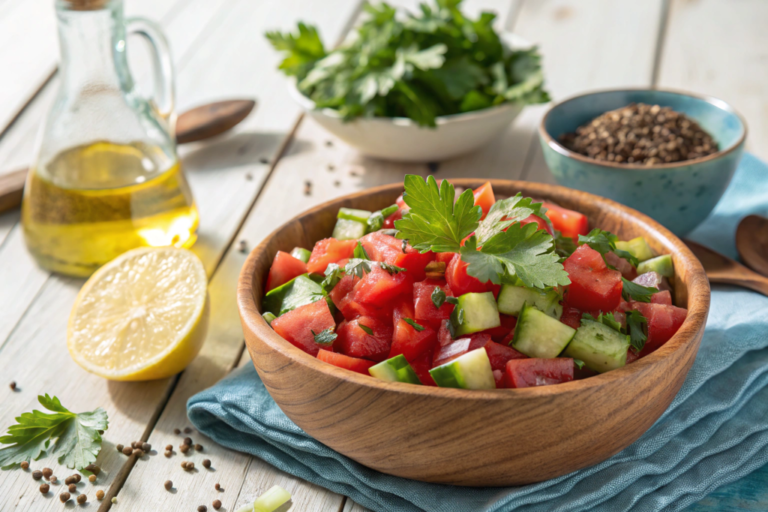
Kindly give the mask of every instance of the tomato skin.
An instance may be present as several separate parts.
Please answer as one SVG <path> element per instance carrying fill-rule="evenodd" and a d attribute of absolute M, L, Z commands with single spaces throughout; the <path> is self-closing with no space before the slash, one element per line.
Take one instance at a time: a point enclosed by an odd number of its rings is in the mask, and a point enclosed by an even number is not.
<path fill-rule="evenodd" d="M 520 221 L 520 224 L 523 225 L 530 223 L 535 223 L 538 225 L 538 229 L 544 230 L 551 235 L 554 236 L 554 232 L 548 223 L 543 219 L 533 214 L 528 217 Z"/>
<path fill-rule="evenodd" d="M 313 303 L 302 306 L 273 319 L 271 325 L 276 333 L 298 348 L 316 357 L 321 346 L 316 344 L 312 332 L 318 333 L 324 330 L 335 327 L 335 322 L 326 301 L 321 299 Z"/>
<path fill-rule="evenodd" d="M 437 321 L 444 320 L 449 318 L 455 306 L 447 302 L 443 303 L 440 308 L 436 308 L 432 300 L 431 296 L 435 289 L 439 287 L 449 297 L 453 296 L 451 289 L 444 280 L 436 280 L 429 279 L 414 283 L 413 288 L 414 319 L 418 320 Z"/>
<path fill-rule="evenodd" d="M 355 276 L 345 275 L 329 293 L 329 296 L 338 309 L 341 310 L 343 305 L 349 299 L 346 299 L 347 295 L 349 294 L 360 279 Z"/>
<path fill-rule="evenodd" d="M 395 227 L 394 222 L 402 219 L 404 211 L 403 209 L 399 209 L 385 219 L 381 229 L 394 229 Z"/>
<path fill-rule="evenodd" d="M 403 241 L 380 232 L 373 232 L 359 239 L 370 258 L 375 261 L 382 261 L 406 269 L 408 275 L 412 281 L 419 281 L 424 279 L 425 275 L 425 268 L 428 263 L 434 259 L 435 254 L 431 252 L 422 254 L 408 244 L 403 245 Z"/>
<path fill-rule="evenodd" d="M 441 324 L 438 331 L 438 343 L 439 347 L 443 347 L 450 344 L 454 341 L 450 331 L 449 325 L 449 321 L 445 319 Z"/>
<path fill-rule="evenodd" d="M 414 361 L 424 354 L 432 354 L 437 343 L 437 333 L 429 327 L 424 327 L 423 331 L 418 331 L 404 320 L 399 320 L 394 329 L 393 339 L 388 358 L 392 358 L 402 353 L 408 361 Z"/>
<path fill-rule="evenodd" d="M 574 366 L 573 359 L 569 358 L 539 359 L 541 358 L 527 358 L 525 359 L 513 359 L 508 361 L 505 369 L 506 387 L 513 388 L 521 388 L 555 384 L 572 381 L 574 374 Z"/>
<path fill-rule="evenodd" d="M 630 348 L 627 353 L 626 363 L 627 365 L 639 359 L 640 355 L 632 348 Z"/>
<path fill-rule="evenodd" d="M 409 207 L 405 202 L 402 193 L 396 200 L 396 204 L 398 205 L 399 209 L 408 211 Z"/>
<path fill-rule="evenodd" d="M 563 311 L 560 320 L 563 324 L 567 325 L 575 329 L 579 329 L 581 322 L 582 312 L 576 308 L 570 306 L 564 303 Z"/>
<path fill-rule="evenodd" d="M 473 191 L 474 198 L 474 206 L 480 206 L 483 212 L 482 218 L 484 219 L 495 202 L 496 202 L 494 193 L 490 182 L 487 182 Z"/>
<path fill-rule="evenodd" d="M 354 294 L 354 299 L 363 304 L 379 308 L 385 307 L 399 295 L 403 293 L 408 293 L 413 288 L 407 272 L 400 272 L 393 275 L 382 269 L 377 265 L 371 265 L 371 271 L 366 273 L 362 279 L 355 285 L 351 293 Z"/>
<path fill-rule="evenodd" d="M 409 361 L 417 376 L 423 385 L 430 386 L 437 386 L 429 371 L 432 367 L 432 354 L 428 353 L 425 353 L 415 360 Z"/>
<path fill-rule="evenodd" d="M 651 295 L 651 303 L 662 304 L 672 306 L 672 299 L 671 294 L 669 290 L 664 290 Z"/>
<path fill-rule="evenodd" d="M 446 252 L 444 253 L 436 253 L 436 258 L 435 256 L 436 261 L 446 263 L 446 267 L 457 253 L 450 252 Z"/>
<path fill-rule="evenodd" d="M 488 291 L 492 291 L 495 297 L 497 297 L 500 289 L 500 285 L 494 285 L 492 282 L 484 283 L 473 277 L 468 275 L 467 270 L 468 264 L 461 260 L 460 254 L 456 254 L 451 260 L 447 267 L 445 276 L 448 285 L 452 291 L 457 297 L 467 293 L 480 293 Z"/>
<path fill-rule="evenodd" d="M 329 351 L 325 349 L 320 349 L 316 357 L 320 360 L 338 367 L 343 368 L 358 373 L 370 376 L 368 369 L 377 363 L 364 359 L 356 358 L 341 354 Z"/>
<path fill-rule="evenodd" d="M 348 356 L 368 359 L 379 362 L 386 359 L 390 349 L 393 331 L 390 321 L 372 317 L 360 317 L 354 320 L 342 322 L 336 330 L 338 336 L 334 344 L 334 351 L 340 352 Z M 361 325 L 370 328 L 374 334 L 369 334 L 359 326 Z"/>
<path fill-rule="evenodd" d="M 589 225 L 587 217 L 583 214 L 548 202 L 543 202 L 543 206 L 547 209 L 546 215 L 552 223 L 555 230 L 559 231 L 565 236 L 572 237 L 576 242 L 578 239 L 578 235 L 587 235 L 589 231 Z"/>
<path fill-rule="evenodd" d="M 631 307 L 645 316 L 648 322 L 648 337 L 645 346 L 641 352 L 639 357 L 643 357 L 653 352 L 665 344 L 669 339 L 673 337 L 685 320 L 687 314 L 687 310 L 676 306 L 654 303 L 649 303 L 631 302 Z"/>
<path fill-rule="evenodd" d="M 288 253 L 282 251 L 278 251 L 274 259 L 268 275 L 265 291 L 269 291 L 286 283 L 298 276 L 307 273 L 307 265 L 302 261 L 292 256 Z"/>
<path fill-rule="evenodd" d="M 637 277 L 637 270 L 632 264 L 625 259 L 618 256 L 613 252 L 608 252 L 605 256 L 605 261 L 621 273 L 624 278 L 631 281 Z"/>
<path fill-rule="evenodd" d="M 498 370 L 503 372 L 505 370 L 507 362 L 514 359 L 525 359 L 527 356 L 508 346 L 491 341 L 485 345 L 485 349 L 488 355 L 493 370 Z"/>
<path fill-rule="evenodd" d="M 323 273 L 330 263 L 336 263 L 342 260 L 353 256 L 354 249 L 357 243 L 355 240 L 346 240 L 340 241 L 333 238 L 326 238 L 316 243 L 313 249 L 309 260 L 307 264 L 307 271 L 311 273 Z"/>
<path fill-rule="evenodd" d="M 564 263 L 564 267 L 569 276 L 571 283 L 568 287 L 566 298 L 568 304 L 582 311 L 614 311 L 619 305 L 621 301 L 622 288 L 621 273 L 614 270 L 608 269 L 601 255 L 587 245 L 581 245 Z"/>
<path fill-rule="evenodd" d="M 463 337 L 443 346 L 439 344 L 433 358 L 433 366 L 435 367 L 449 362 L 472 350 L 481 348 L 492 342 L 489 334 L 476 333 L 469 336 Z"/>

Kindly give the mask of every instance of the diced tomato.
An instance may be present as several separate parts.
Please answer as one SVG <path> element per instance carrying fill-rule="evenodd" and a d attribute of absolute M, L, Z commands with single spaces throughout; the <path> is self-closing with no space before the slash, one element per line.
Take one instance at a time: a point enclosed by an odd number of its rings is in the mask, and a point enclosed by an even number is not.
<path fill-rule="evenodd" d="M 430 386 L 437 386 L 430 374 L 429 371 L 432 367 L 432 353 L 424 353 L 422 356 L 413 361 L 409 361 L 417 376 L 423 385 Z"/>
<path fill-rule="evenodd" d="M 326 238 L 316 243 L 313 249 L 309 260 L 307 264 L 307 271 L 311 273 L 323 273 L 330 263 L 336 263 L 344 259 L 352 257 L 357 241 L 353 240 L 345 240 L 341 241 L 333 238 Z"/>
<path fill-rule="evenodd" d="M 575 329 L 579 328 L 581 324 L 582 312 L 576 308 L 572 307 L 568 305 L 564 305 L 562 314 L 560 320 L 563 323 Z"/>
<path fill-rule="evenodd" d="M 490 335 L 493 341 L 501 343 L 514 329 L 516 325 L 517 319 L 512 316 L 500 314 L 501 325 L 498 327 L 487 329 L 480 332 Z"/>
<path fill-rule="evenodd" d="M 414 283 L 413 287 L 414 311 L 415 318 L 418 320 L 436 320 L 438 321 L 448 319 L 454 309 L 454 305 L 447 302 L 443 303 L 440 308 L 436 308 L 431 298 L 432 294 L 436 288 L 440 287 L 447 296 L 453 296 L 452 291 L 445 281 L 428 279 L 424 281 Z"/>
<path fill-rule="evenodd" d="M 400 272 L 395 274 L 391 274 L 377 265 L 372 265 L 370 272 L 366 273 L 362 279 L 355 285 L 351 293 L 353 293 L 355 300 L 363 304 L 381 308 L 401 294 L 410 292 L 412 288 L 412 282 L 409 278 L 406 272 Z"/>
<path fill-rule="evenodd" d="M 382 226 L 383 229 L 393 229 L 395 221 L 401 220 L 403 216 L 404 210 L 399 209 L 386 218 Z"/>
<path fill-rule="evenodd" d="M 450 344 L 454 341 L 450 331 L 449 324 L 451 322 L 447 320 L 442 322 L 438 331 L 438 343 L 440 347 L 442 347 Z"/>
<path fill-rule="evenodd" d="M 427 353 L 431 355 L 437 343 L 437 335 L 435 331 L 429 327 L 425 327 L 420 332 L 404 320 L 399 320 L 395 327 L 394 332 L 393 339 L 389 354 L 389 359 L 402 353 L 409 362 L 417 359 L 422 355 Z"/>
<path fill-rule="evenodd" d="M 474 334 L 460 338 L 444 346 L 438 344 L 433 360 L 433 366 L 438 366 L 447 363 L 472 350 L 484 347 L 489 343 L 493 343 L 489 335 L 482 333 L 474 333 Z"/>
<path fill-rule="evenodd" d="M 474 191 L 474 206 L 480 206 L 483 212 L 483 217 L 484 219 L 495 202 L 495 196 L 490 182 L 487 182 Z"/>
<path fill-rule="evenodd" d="M 334 287 L 329 294 L 329 296 L 337 308 L 341 310 L 347 296 L 349 294 L 360 279 L 355 276 L 345 275 Z"/>
<path fill-rule="evenodd" d="M 579 247 L 564 263 L 565 270 L 568 272 L 571 283 L 568 287 L 566 299 L 570 305 L 584 311 L 596 310 L 603 311 L 612 311 L 616 309 L 621 301 L 622 288 L 621 273 L 614 270 L 608 269 L 600 253 L 585 244 Z"/>
<path fill-rule="evenodd" d="M 292 256 L 288 253 L 282 251 L 278 251 L 274 259 L 268 275 L 266 286 L 266 291 L 269 291 L 286 283 L 298 276 L 307 273 L 307 265 L 302 261 Z"/>
<path fill-rule="evenodd" d="M 554 235 L 553 231 L 549 224 L 543 219 L 535 215 L 531 215 L 519 222 L 523 225 L 530 223 L 534 223 L 538 224 L 538 229 L 547 231 L 550 235 Z"/>
<path fill-rule="evenodd" d="M 319 333 L 324 330 L 335 327 L 335 322 L 327 302 L 321 299 L 313 303 L 299 307 L 276 318 L 272 321 L 271 325 L 275 332 L 292 344 L 310 354 L 316 356 L 321 346 L 316 344 L 312 332 Z"/>
<path fill-rule="evenodd" d="M 396 199 L 396 203 L 401 210 L 408 210 L 409 208 L 407 204 L 406 204 L 404 200 L 403 195 L 401 195 Z"/>
<path fill-rule="evenodd" d="M 435 256 L 436 261 L 446 263 L 446 267 L 457 253 L 450 252 L 446 252 L 444 253 L 436 253 L 436 258 Z"/>
<path fill-rule="evenodd" d="M 461 260 L 460 254 L 456 254 L 449 263 L 446 269 L 446 280 L 451 290 L 457 297 L 467 293 L 480 293 L 488 291 L 492 291 L 495 297 L 497 296 L 501 287 L 490 282 L 484 283 L 473 277 L 467 274 L 467 263 Z"/>
<path fill-rule="evenodd" d="M 340 309 L 345 320 L 352 320 L 364 316 L 389 319 L 392 315 L 392 308 L 390 307 L 378 308 L 371 305 L 361 303 L 358 301 L 354 300 L 354 294 L 350 293 L 342 302 Z"/>
<path fill-rule="evenodd" d="M 371 259 L 375 261 L 382 261 L 406 269 L 408 274 L 412 281 L 419 281 L 424 279 L 426 265 L 435 258 L 435 254 L 431 252 L 422 254 L 407 243 L 404 245 L 403 241 L 381 232 L 375 232 L 367 234 L 360 240 L 364 248 Z"/>
<path fill-rule="evenodd" d="M 415 318 L 413 302 L 413 298 L 411 294 L 403 295 L 398 297 L 394 303 L 392 319 L 393 319 L 393 327 L 396 327 L 399 321 L 404 318 L 409 318 L 413 319 Z"/>
<path fill-rule="evenodd" d="M 676 306 L 654 303 L 647 303 L 633 302 L 630 306 L 645 316 L 648 322 L 648 337 L 644 349 L 640 352 L 640 357 L 647 355 L 656 350 L 669 340 L 678 330 L 683 323 L 687 315 L 687 310 Z"/>
<path fill-rule="evenodd" d="M 353 357 L 370 359 L 376 361 L 382 361 L 387 358 L 392 340 L 393 329 L 391 324 L 388 320 L 370 317 L 361 317 L 354 320 L 340 324 L 337 329 L 338 337 L 334 344 L 334 350 Z M 367 327 L 374 334 L 368 334 L 361 326 Z"/>
<path fill-rule="evenodd" d="M 318 359 L 332 365 L 365 375 L 370 375 L 367 369 L 376 364 L 374 361 L 352 357 L 342 354 L 328 351 L 324 349 L 320 349 L 317 355 Z"/>
<path fill-rule="evenodd" d="M 500 370 L 493 370 L 493 374 L 495 382 L 496 388 L 499 389 L 504 388 L 504 383 L 505 379 L 504 376 L 504 372 Z"/>
<path fill-rule="evenodd" d="M 651 303 L 662 304 L 672 306 L 672 299 L 671 294 L 669 290 L 665 290 L 656 293 L 651 296 Z"/>
<path fill-rule="evenodd" d="M 632 264 L 625 259 L 618 256 L 612 251 L 605 254 L 605 261 L 621 273 L 624 278 L 631 281 L 637 277 L 637 270 Z"/>
<path fill-rule="evenodd" d="M 630 348 L 627 353 L 626 362 L 625 364 L 629 364 L 639 359 L 640 355 L 632 348 Z"/>
<path fill-rule="evenodd" d="M 539 359 L 541 358 L 527 358 L 525 359 L 513 359 L 507 362 L 506 369 L 506 386 L 512 388 L 522 388 L 555 384 L 572 381 L 574 374 L 574 366 L 573 359 L 569 358 Z"/>
<path fill-rule="evenodd" d="M 585 366 L 578 368 L 574 363 L 574 380 L 580 380 L 597 375 L 599 373 L 592 370 Z"/>
<path fill-rule="evenodd" d="M 564 208 L 549 202 L 544 202 L 543 205 L 547 210 L 546 214 L 552 223 L 555 230 L 559 231 L 565 236 L 571 237 L 576 241 L 579 235 L 587 235 L 589 231 L 588 221 L 586 216 L 578 212 Z"/>
<path fill-rule="evenodd" d="M 514 338 L 515 329 L 512 329 L 500 342 L 502 345 L 509 346 Z"/>
<path fill-rule="evenodd" d="M 511 347 L 507 346 L 492 341 L 485 344 L 485 349 L 488 355 L 493 370 L 497 370 L 504 371 L 507 361 L 514 359 L 523 359 L 527 357 Z"/>

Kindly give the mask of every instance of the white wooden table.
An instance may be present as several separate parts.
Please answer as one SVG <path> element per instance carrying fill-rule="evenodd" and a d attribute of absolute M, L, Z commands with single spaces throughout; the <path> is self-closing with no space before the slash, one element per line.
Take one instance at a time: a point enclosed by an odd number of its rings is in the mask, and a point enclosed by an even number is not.
<path fill-rule="evenodd" d="M 114 383 L 86 373 L 69 358 L 65 342 L 65 327 L 70 308 L 82 281 L 49 274 L 36 266 L 24 248 L 18 211 L 0 215 L 0 426 L 4 430 L 19 413 L 34 408 L 39 393 L 56 394 L 71 410 L 84 411 L 101 406 L 108 410 L 110 425 L 98 463 L 104 470 L 95 484 L 81 483 L 91 509 L 108 510 L 112 495 L 119 499 L 114 511 L 193 510 L 218 498 L 227 512 L 249 502 L 275 483 L 293 493 L 292 511 L 360 511 L 364 509 L 347 499 L 274 469 L 258 459 L 225 450 L 196 433 L 191 436 L 206 449 L 191 460 L 210 458 L 216 470 L 187 473 L 179 467 L 180 458 L 154 455 L 133 465 L 113 447 L 142 438 L 157 448 L 180 441 L 171 431 L 186 426 L 186 399 L 222 378 L 227 372 L 250 361 L 244 346 L 235 301 L 235 283 L 245 255 L 237 249 L 242 239 L 252 248 L 275 227 L 299 212 L 328 199 L 379 184 L 401 181 L 405 173 L 427 174 L 428 166 L 394 164 L 364 158 L 302 116 L 289 97 L 284 77 L 275 69 L 280 59 L 262 36 L 266 29 L 292 29 L 299 19 L 318 25 L 326 44 L 339 40 L 360 15 L 359 0 L 126 0 L 127 14 L 150 16 L 163 24 L 175 55 L 179 110 L 209 101 L 234 97 L 256 97 L 259 102 L 256 112 L 232 133 L 215 140 L 183 147 L 181 153 L 202 218 L 199 241 L 193 250 L 203 259 L 209 276 L 212 311 L 210 332 L 201 353 L 187 370 L 173 379 L 141 383 Z M 555 100 L 586 90 L 622 86 L 654 86 L 684 89 L 716 96 L 732 103 L 749 121 L 748 150 L 768 159 L 768 2 L 761 0 L 466 0 L 466 9 L 474 14 L 482 9 L 497 11 L 499 28 L 511 30 L 541 46 L 548 88 Z M 55 71 L 58 53 L 52 0 L 0 1 L 0 174 L 30 163 L 36 132 L 58 86 Z M 546 106 L 528 107 L 506 133 L 480 152 L 439 164 L 437 177 L 477 176 L 552 182 L 540 152 L 535 128 Z M 61 510 L 57 495 L 64 485 L 53 486 L 54 493 L 43 497 L 28 472 L 0 471 L 0 511 Z M 70 472 L 51 459 L 34 463 L 32 467 L 53 467 L 61 482 Z M 163 482 L 170 477 L 178 491 L 165 492 Z M 94 501 L 96 489 L 106 490 L 107 500 Z M 304 181 L 312 182 L 311 196 L 304 195 Z M 397 5 L 415 6 L 416 0 L 397 0 Z M 17 381 L 20 390 L 12 392 L 6 383 Z M 225 491 L 216 493 L 213 484 L 220 483 Z M 141 51 L 132 60 L 141 65 Z"/>

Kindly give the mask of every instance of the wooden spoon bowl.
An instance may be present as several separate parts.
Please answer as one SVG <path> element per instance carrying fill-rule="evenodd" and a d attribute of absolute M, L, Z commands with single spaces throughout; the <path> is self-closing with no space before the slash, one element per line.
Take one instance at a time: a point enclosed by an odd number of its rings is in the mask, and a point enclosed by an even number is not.
<path fill-rule="evenodd" d="M 362 464 L 388 474 L 424 481 L 469 486 L 503 486 L 525 484 L 553 478 L 603 461 L 636 441 L 664 412 L 680 388 L 696 356 L 710 305 L 710 287 L 701 264 L 681 241 L 649 217 L 607 199 L 558 186 L 493 179 L 494 192 L 509 197 L 520 191 L 527 196 L 547 199 L 586 214 L 592 226 L 610 230 L 624 240 L 643 235 L 656 252 L 672 254 L 676 272 L 675 304 L 689 308 L 687 318 L 677 334 L 656 352 L 625 367 L 587 379 L 538 388 L 473 391 L 385 382 L 327 364 L 299 350 L 276 334 L 259 315 L 265 281 L 277 250 L 289 251 L 296 246 L 311 248 L 317 240 L 330 236 L 340 207 L 374 210 L 393 204 L 403 189 L 401 184 L 379 187 L 325 203 L 297 217 L 277 229 L 252 251 L 242 269 L 238 286 L 238 304 L 248 350 L 259 375 L 274 400 L 291 420 L 318 441 Z M 475 189 L 485 181 L 477 179 L 450 180 L 457 186 Z"/>

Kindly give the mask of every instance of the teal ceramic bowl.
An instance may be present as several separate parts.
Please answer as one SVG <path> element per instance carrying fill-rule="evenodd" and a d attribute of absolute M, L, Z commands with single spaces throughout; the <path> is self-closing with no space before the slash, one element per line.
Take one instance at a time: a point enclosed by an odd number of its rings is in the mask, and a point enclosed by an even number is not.
<path fill-rule="evenodd" d="M 583 94 L 566 100 L 551 107 L 541 122 L 539 133 L 546 162 L 559 184 L 612 199 L 644 213 L 658 221 L 678 236 L 683 236 L 692 230 L 708 216 L 728 186 L 742 154 L 747 131 L 745 120 L 729 105 L 718 99 L 671 91 L 641 89 L 601 91 Z M 669 107 L 692 118 L 717 141 L 720 150 L 716 153 L 702 158 L 675 163 L 648 166 L 597 161 L 569 150 L 558 142 L 560 137 L 608 111 L 641 102 Z"/>

